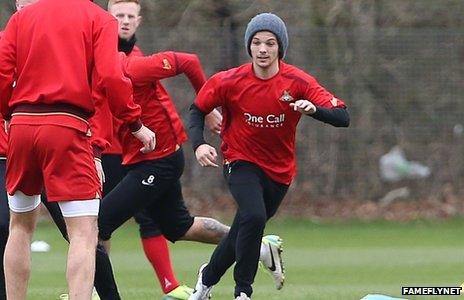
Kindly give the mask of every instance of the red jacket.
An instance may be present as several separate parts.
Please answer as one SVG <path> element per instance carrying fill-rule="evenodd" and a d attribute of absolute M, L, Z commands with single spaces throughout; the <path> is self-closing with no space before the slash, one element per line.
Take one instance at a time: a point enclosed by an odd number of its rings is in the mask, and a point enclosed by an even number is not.
<path fill-rule="evenodd" d="M 160 82 L 161 79 L 184 73 L 190 81 L 196 92 L 200 90 L 205 81 L 205 77 L 198 57 L 192 54 L 172 52 L 163 52 L 145 57 L 138 47 L 134 47 L 133 51 L 127 56 L 120 52 L 121 60 L 125 74 L 131 79 L 134 86 L 134 97 L 136 101 L 142 108 L 142 119 L 145 125 L 155 132 L 157 136 L 157 144 L 154 153 L 143 154 L 139 151 L 141 144 L 133 136 L 127 128 L 121 127 L 119 119 L 107 117 L 110 113 L 108 107 L 102 107 L 102 110 L 98 109 L 92 121 L 92 129 L 93 133 L 92 144 L 96 149 L 103 150 L 103 154 L 123 154 L 124 164 L 129 164 L 164 157 L 175 151 L 176 147 L 181 145 L 188 139 L 181 119 L 171 98 Z M 107 147 L 109 141 L 111 146 Z"/>
<path fill-rule="evenodd" d="M 2 117 L 0 120 L 0 158 L 6 158 L 6 152 L 8 144 L 8 138 L 6 133 L 4 129 L 4 121 Z M 3 35 L 3 31 L 0 31 L 0 40 L 1 40 Z"/>
<path fill-rule="evenodd" d="M 90 1 L 74 0 L 42 0 L 23 9 L 12 16 L 6 28 L 0 44 L 0 111 L 5 119 L 10 119 L 13 113 L 59 112 L 86 120 L 95 113 L 94 103 L 91 96 L 92 88 L 102 88 L 109 100 L 109 105 L 116 116 L 132 125 L 133 130 L 139 128 L 140 107 L 133 102 L 130 81 L 124 77 L 118 60 L 117 45 L 117 22 L 115 18 Z M 95 76 L 94 87 L 90 84 L 92 76 Z M 16 87 L 12 89 L 12 83 L 16 78 Z"/>
<path fill-rule="evenodd" d="M 165 101 L 171 102 L 170 98 L 162 86 L 159 80 L 184 73 L 188 78 L 194 88 L 197 92 L 201 89 L 206 79 L 197 56 L 192 54 L 171 52 L 162 52 L 149 56 L 143 57 L 141 51 L 135 48 L 123 63 L 124 72 L 132 81 L 134 88 L 134 99 L 142 108 L 142 123 L 157 134 L 157 143 L 154 152 L 144 154 L 139 151 L 142 145 L 133 136 L 127 128 L 120 128 L 119 135 L 120 141 L 123 148 L 123 164 L 132 164 L 137 162 L 162 158 L 167 156 L 174 152 L 185 140 L 180 138 L 178 133 L 174 127 L 175 119 L 180 119 L 175 109 L 166 106 Z"/>

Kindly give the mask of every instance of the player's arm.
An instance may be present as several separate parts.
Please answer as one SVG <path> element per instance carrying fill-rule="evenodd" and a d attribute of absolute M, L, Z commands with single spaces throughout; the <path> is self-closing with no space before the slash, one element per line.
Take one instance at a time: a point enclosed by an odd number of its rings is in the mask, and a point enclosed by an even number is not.
<path fill-rule="evenodd" d="M 134 84 L 143 83 L 148 83 L 176 76 L 180 74 L 185 74 L 191 83 L 197 94 L 205 82 L 206 78 L 198 56 L 194 54 L 168 51 L 154 54 L 147 56 L 135 56 L 125 57 L 123 64 L 124 66 L 124 72 L 131 80 Z"/>
<path fill-rule="evenodd" d="M 206 77 L 200 61 L 197 55 L 193 54 L 178 52 L 168 51 L 154 54 L 147 56 L 125 56 L 123 64 L 124 68 L 124 72 L 131 80 L 135 84 L 149 83 L 183 74 L 187 77 L 197 94 L 206 81 Z M 206 117 L 205 121 L 208 128 L 214 133 L 219 134 L 222 121 L 222 116 L 218 110 L 214 109 Z"/>
<path fill-rule="evenodd" d="M 97 79 L 95 89 L 103 88 L 105 90 L 109 106 L 114 116 L 121 120 L 128 125 L 132 133 L 144 146 L 139 151 L 146 153 L 154 150 L 156 143 L 156 137 L 153 132 L 142 124 L 140 120 L 141 110 L 140 106 L 134 103 L 133 99 L 131 82 L 123 73 L 121 63 L 121 59 L 117 51 L 118 32 L 117 27 L 117 21 L 113 19 L 105 24 L 95 33 L 94 44 L 95 67 Z"/>
<path fill-rule="evenodd" d="M 205 116 L 209 113 L 216 107 L 224 105 L 220 92 L 220 75 L 215 75 L 209 80 L 208 80 L 198 94 L 195 102 L 191 105 L 189 113 L 189 125 L 188 127 L 189 135 L 197 160 L 201 166 L 205 167 L 209 166 L 218 167 L 216 163 L 217 155 L 216 149 L 207 143 L 204 138 L 204 134 Z"/>
<path fill-rule="evenodd" d="M 91 145 L 93 149 L 94 157 L 101 158 L 101 153 L 105 150 L 111 145 L 113 137 L 113 127 L 112 123 L 113 117 L 110 110 L 107 100 L 103 91 L 99 90 L 92 90 L 92 96 L 95 107 L 95 113 L 89 121 L 92 135 L 90 139 Z"/>
<path fill-rule="evenodd" d="M 315 119 L 325 123 L 327 123 L 336 127 L 348 127 L 350 123 L 350 119 L 349 114 L 346 108 L 327 108 L 319 106 L 316 106 L 316 111 L 311 116 Z"/>
<path fill-rule="evenodd" d="M 0 39 L 0 112 L 4 119 L 8 121 L 11 117 L 11 111 L 8 104 L 13 91 L 13 85 L 15 77 L 16 61 L 16 42 L 17 20 L 16 15 L 13 15 L 10 19 L 3 35 Z"/>
<path fill-rule="evenodd" d="M 333 95 L 323 87 L 312 77 L 308 75 L 306 78 L 306 85 L 304 86 L 303 99 L 298 100 L 290 104 L 294 110 L 298 111 L 303 114 L 310 116 L 317 120 L 331 125 L 337 127 L 348 127 L 350 122 L 350 118 L 344 102 Z"/>

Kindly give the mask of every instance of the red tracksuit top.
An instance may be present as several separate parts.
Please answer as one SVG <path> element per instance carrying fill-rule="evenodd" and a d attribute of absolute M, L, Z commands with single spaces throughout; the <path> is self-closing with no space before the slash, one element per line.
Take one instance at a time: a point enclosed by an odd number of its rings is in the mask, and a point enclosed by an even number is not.
<path fill-rule="evenodd" d="M 159 81 L 164 78 L 172 77 L 184 73 L 190 81 L 196 92 L 200 90 L 205 81 L 205 76 L 197 56 L 192 54 L 173 52 L 163 52 L 144 57 L 138 46 L 134 48 L 128 56 L 121 54 L 124 73 L 130 78 L 133 84 L 135 102 L 142 107 L 142 123 L 156 133 L 156 146 L 155 151 L 145 154 L 140 153 L 141 144 L 126 127 L 118 127 L 118 120 L 113 119 L 114 133 L 112 146 L 103 152 L 107 154 L 114 154 L 123 153 L 123 164 L 131 164 L 143 161 L 157 159 L 167 156 L 175 151 L 176 147 L 181 145 L 188 139 L 180 117 L 170 96 Z M 118 140 L 122 146 L 121 153 L 118 148 Z M 102 134 L 96 133 L 96 137 Z"/>
<path fill-rule="evenodd" d="M 57 112 L 66 114 L 60 115 L 59 121 L 63 126 L 79 127 L 72 118 L 76 116 L 86 120 L 94 114 L 94 103 L 91 96 L 92 87 L 90 83 L 93 73 L 98 79 L 94 81 L 96 85 L 104 90 L 109 100 L 109 104 L 115 114 L 134 129 L 140 126 L 140 107 L 133 102 L 131 83 L 123 74 L 118 59 L 117 47 L 118 37 L 116 19 L 90 1 L 78 0 L 43 0 L 28 6 L 13 15 L 9 21 L 0 44 L 0 111 L 5 119 L 10 119 L 12 113 Z M 50 123 L 55 118 L 38 118 L 40 123 Z M 16 79 L 16 87 L 12 89 L 12 83 Z"/>
<path fill-rule="evenodd" d="M 223 120 L 221 132 L 222 140 L 221 149 L 226 163 L 241 160 L 249 161 L 259 166 L 274 181 L 289 185 L 296 173 L 295 150 L 295 138 L 296 128 L 302 114 L 296 111 L 288 104 L 300 99 L 307 99 L 315 105 L 326 108 L 345 107 L 344 103 L 326 90 L 311 76 L 299 69 L 281 61 L 278 74 L 267 80 L 258 79 L 253 72 L 251 63 L 245 64 L 236 68 L 221 72 L 216 74 L 207 81 L 199 93 L 194 103 L 203 113 L 208 113 L 218 106 L 222 107 Z"/>
<path fill-rule="evenodd" d="M 0 159 L 6 158 L 6 153 L 8 141 L 7 135 L 4 129 L 4 122 L 2 117 L 0 120 L 1 124 L 0 125 Z M 3 35 L 3 31 L 0 31 L 0 40 L 1 40 Z"/>

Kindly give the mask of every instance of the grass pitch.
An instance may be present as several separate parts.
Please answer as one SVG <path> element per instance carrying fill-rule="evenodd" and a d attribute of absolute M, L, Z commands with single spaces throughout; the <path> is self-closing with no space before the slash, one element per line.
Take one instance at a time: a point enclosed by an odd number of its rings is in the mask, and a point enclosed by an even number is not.
<path fill-rule="evenodd" d="M 284 259 L 286 266 L 286 283 L 284 289 L 276 291 L 270 276 L 263 271 L 259 271 L 255 282 L 253 299 L 286 299 L 290 300 L 305 299 L 359 299 L 369 293 L 378 293 L 401 297 L 401 286 L 459 286 L 464 280 L 464 239 L 461 239 L 464 226 L 464 219 L 456 219 L 443 222 L 419 221 L 403 224 L 384 222 L 365 223 L 357 222 L 334 224 L 317 224 L 309 221 L 273 220 L 269 224 L 265 232 L 281 235 L 284 239 Z M 143 255 L 139 239 L 137 226 L 130 221 L 114 234 L 111 258 L 122 298 L 135 300 L 160 299 L 162 295 L 157 281 L 150 266 Z M 52 223 L 40 223 L 34 240 L 46 240 L 52 247 L 50 252 L 33 254 L 33 269 L 29 286 L 28 299 L 58 299 L 59 294 L 67 291 L 64 275 L 67 244 L 62 239 Z M 171 246 L 171 253 L 178 279 L 183 283 L 191 286 L 195 285 L 197 269 L 201 263 L 207 261 L 214 248 L 213 246 L 189 242 L 179 242 Z M 231 269 L 213 290 L 213 299 L 233 299 L 233 283 Z M 449 299 L 449 297 L 434 297 L 416 296 L 408 299 Z"/>

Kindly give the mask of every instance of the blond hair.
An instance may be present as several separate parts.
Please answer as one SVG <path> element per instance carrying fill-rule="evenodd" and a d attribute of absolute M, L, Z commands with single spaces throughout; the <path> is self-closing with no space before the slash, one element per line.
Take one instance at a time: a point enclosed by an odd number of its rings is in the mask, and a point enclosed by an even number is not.
<path fill-rule="evenodd" d="M 109 0 L 108 3 L 108 9 L 109 9 L 114 5 L 120 3 L 134 3 L 138 5 L 140 7 L 141 0 Z"/>

